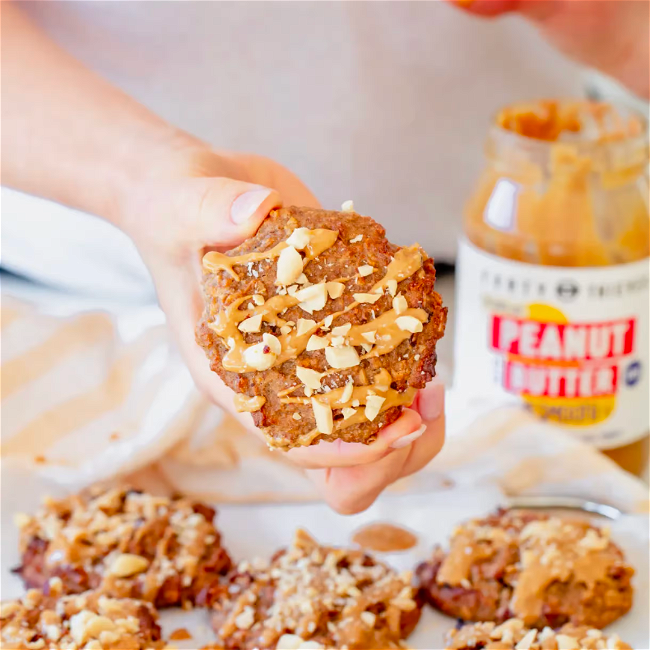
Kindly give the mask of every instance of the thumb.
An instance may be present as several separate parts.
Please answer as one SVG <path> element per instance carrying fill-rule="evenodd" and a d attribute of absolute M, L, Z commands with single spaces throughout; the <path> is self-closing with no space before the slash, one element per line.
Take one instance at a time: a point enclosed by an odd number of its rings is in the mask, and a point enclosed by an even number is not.
<path fill-rule="evenodd" d="M 191 236 L 198 247 L 210 246 L 225 247 L 235 246 L 254 234 L 271 210 L 282 205 L 280 195 L 276 190 L 263 186 L 226 178 L 193 178 L 194 201 L 179 205 L 178 209 L 187 214 L 193 203 L 195 218 L 190 221 L 192 229 Z"/>

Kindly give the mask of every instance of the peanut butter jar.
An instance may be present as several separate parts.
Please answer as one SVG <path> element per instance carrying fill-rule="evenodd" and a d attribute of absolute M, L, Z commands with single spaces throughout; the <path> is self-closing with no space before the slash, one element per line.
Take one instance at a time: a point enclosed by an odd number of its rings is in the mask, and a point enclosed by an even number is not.
<path fill-rule="evenodd" d="M 486 164 L 464 214 L 464 236 L 459 243 L 455 385 L 471 399 L 479 397 L 523 405 L 536 415 L 602 450 L 627 470 L 640 475 L 648 460 L 649 402 L 649 283 L 648 138 L 647 123 L 641 116 L 608 104 L 584 101 L 542 101 L 505 107 L 494 119 L 485 146 Z"/>

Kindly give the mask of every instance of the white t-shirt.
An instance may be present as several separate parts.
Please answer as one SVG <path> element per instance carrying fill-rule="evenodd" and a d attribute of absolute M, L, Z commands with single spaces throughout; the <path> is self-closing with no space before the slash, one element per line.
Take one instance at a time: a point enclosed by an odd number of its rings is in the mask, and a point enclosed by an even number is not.
<path fill-rule="evenodd" d="M 53 2 L 21 5 L 63 47 L 163 117 L 217 147 L 265 154 L 288 166 L 310 186 L 325 207 L 335 209 L 352 197 L 359 212 L 371 215 L 386 227 L 389 238 L 400 245 L 417 241 L 440 261 L 453 261 L 462 209 L 482 164 L 483 141 L 493 113 L 504 104 L 521 99 L 584 94 L 584 71 L 549 47 L 531 26 L 516 16 L 488 22 L 467 15 L 442 2 Z M 94 220 L 50 218 L 48 203 L 31 201 L 31 208 L 5 191 L 3 266 L 38 275 L 56 264 L 73 286 L 86 281 L 82 277 L 100 237 L 102 249 L 125 247 L 117 274 L 134 254 L 120 233 L 107 235 Z M 32 248 L 37 251 L 41 272 L 30 267 Z M 55 234 L 58 246 L 42 255 Z M 111 255 L 103 255 L 101 261 L 105 267 Z"/>

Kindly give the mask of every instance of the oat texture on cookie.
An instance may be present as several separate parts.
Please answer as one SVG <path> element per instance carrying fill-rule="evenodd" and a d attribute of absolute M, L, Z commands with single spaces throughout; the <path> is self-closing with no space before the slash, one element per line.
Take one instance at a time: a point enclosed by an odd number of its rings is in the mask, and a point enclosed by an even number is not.
<path fill-rule="evenodd" d="M 401 640 L 411 632 L 419 619 L 420 609 L 412 585 L 410 572 L 398 573 L 362 551 L 322 546 L 304 531 L 298 531 L 291 546 L 277 554 L 269 561 L 258 560 L 242 562 L 230 579 L 227 598 L 218 603 L 213 625 L 220 642 L 228 649 L 323 648 L 399 648 Z"/>
<path fill-rule="evenodd" d="M 512 618 L 499 625 L 492 623 L 475 623 L 451 631 L 448 636 L 448 650 L 567 650 L 632 650 L 631 646 L 622 641 L 617 634 L 604 632 L 601 630 L 584 626 L 578 627 L 566 625 L 557 630 L 547 627 L 540 630 L 527 627 L 521 619 Z"/>
<path fill-rule="evenodd" d="M 80 593 L 92 588 L 112 597 L 130 597 L 152 602 L 158 607 L 198 604 L 209 605 L 219 592 L 219 578 L 231 568 L 231 560 L 221 544 L 221 537 L 213 522 L 215 510 L 192 499 L 160 497 L 127 488 L 106 488 L 98 485 L 82 493 L 58 500 L 47 498 L 34 516 L 20 515 L 15 519 L 20 531 L 21 566 L 17 570 L 28 587 L 42 587 L 53 577 L 60 579 L 64 593 Z"/>
<path fill-rule="evenodd" d="M 371 443 L 380 428 L 395 420 L 435 372 L 435 344 L 444 332 L 446 311 L 434 289 L 435 275 L 433 263 L 418 245 L 401 248 L 387 242 L 384 230 L 371 219 L 349 210 L 341 212 L 296 208 L 273 210 L 256 235 L 229 253 L 208 252 L 203 259 L 205 310 L 197 329 L 197 342 L 204 348 L 213 368 L 236 393 L 236 409 L 250 412 L 272 448 L 286 449 L 338 438 L 353 442 Z"/>
<path fill-rule="evenodd" d="M 48 583 L 45 590 L 29 590 L 21 599 L 3 602 L 0 606 L 0 636 L 2 648 L 21 650 L 153 650 L 163 647 L 160 628 L 157 623 L 157 615 L 151 604 L 131 599 L 111 598 L 97 592 L 87 592 L 77 595 L 63 596 L 63 584 L 60 578 L 53 578 Z"/>
<path fill-rule="evenodd" d="M 442 612 L 463 620 L 503 622 L 506 618 L 517 617 L 530 628 L 559 627 L 565 624 L 603 628 L 627 612 L 632 604 L 633 590 L 631 584 L 633 569 L 626 564 L 623 552 L 611 541 L 609 529 L 596 527 L 585 521 L 545 515 L 531 512 L 499 511 L 494 515 L 462 524 L 453 533 L 449 550 L 435 549 L 431 560 L 422 564 L 417 571 L 418 579 L 430 603 Z"/>

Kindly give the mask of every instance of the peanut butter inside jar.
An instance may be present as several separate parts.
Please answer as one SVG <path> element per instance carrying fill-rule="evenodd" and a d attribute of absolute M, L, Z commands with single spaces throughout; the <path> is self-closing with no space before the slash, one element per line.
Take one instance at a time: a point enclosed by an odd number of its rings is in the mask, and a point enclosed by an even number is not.
<path fill-rule="evenodd" d="M 496 117 L 489 134 L 486 149 L 487 164 L 466 209 L 464 227 L 467 239 L 480 250 L 502 258 L 539 266 L 566 267 L 612 267 L 647 259 L 650 253 L 650 221 L 648 207 L 648 134 L 646 121 L 640 116 L 605 103 L 584 101 L 542 101 L 505 107 Z M 604 449 L 605 453 L 625 469 L 639 476 L 648 465 L 648 433 L 641 439 L 623 446 Z M 496 185 L 506 178 L 516 188 L 516 211 L 507 227 L 486 217 L 488 204 L 493 199 Z"/>

